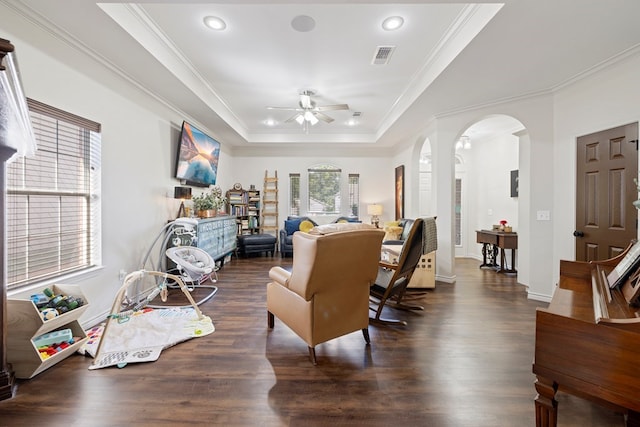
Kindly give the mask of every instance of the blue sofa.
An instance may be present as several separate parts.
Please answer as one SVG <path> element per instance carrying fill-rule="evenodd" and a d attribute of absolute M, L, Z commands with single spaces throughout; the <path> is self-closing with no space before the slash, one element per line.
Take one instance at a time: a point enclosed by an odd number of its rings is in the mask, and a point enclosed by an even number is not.
<path fill-rule="evenodd" d="M 314 221 L 308 217 L 304 216 L 300 217 L 289 216 L 284 222 L 284 228 L 280 230 L 280 248 L 281 256 L 284 257 L 293 255 L 293 248 L 292 237 L 295 232 L 300 230 L 300 224 L 304 221 L 308 221 L 315 226 L 319 225 Z"/>

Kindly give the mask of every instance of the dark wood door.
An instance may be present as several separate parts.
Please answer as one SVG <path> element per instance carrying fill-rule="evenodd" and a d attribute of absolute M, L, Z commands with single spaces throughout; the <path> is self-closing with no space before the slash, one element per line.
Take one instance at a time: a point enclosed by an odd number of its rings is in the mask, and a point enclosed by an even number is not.
<path fill-rule="evenodd" d="M 637 150 L 638 122 L 579 137 L 577 141 L 577 164 L 576 227 L 574 234 L 576 241 L 576 260 L 582 261 L 599 260 L 610 258 L 618 254 L 627 247 L 631 240 L 637 237 L 637 210 L 632 204 L 637 198 L 638 193 L 634 180 L 638 175 L 638 154 Z"/>

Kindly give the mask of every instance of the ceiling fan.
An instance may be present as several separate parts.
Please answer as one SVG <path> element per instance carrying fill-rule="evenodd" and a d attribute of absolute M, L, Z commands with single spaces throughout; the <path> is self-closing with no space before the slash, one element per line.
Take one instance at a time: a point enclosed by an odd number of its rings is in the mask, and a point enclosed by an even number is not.
<path fill-rule="evenodd" d="M 327 123 L 334 122 L 333 118 L 323 113 L 323 111 L 348 110 L 349 108 L 348 104 L 339 104 L 318 106 L 315 101 L 310 98 L 316 93 L 311 90 L 303 90 L 300 94 L 300 99 L 298 103 L 299 107 L 292 108 L 290 107 L 278 107 L 268 106 L 267 109 L 280 110 L 297 111 L 294 115 L 284 122 L 290 122 L 294 121 L 303 126 L 304 130 L 308 131 L 309 125 L 315 125 L 321 120 Z"/>

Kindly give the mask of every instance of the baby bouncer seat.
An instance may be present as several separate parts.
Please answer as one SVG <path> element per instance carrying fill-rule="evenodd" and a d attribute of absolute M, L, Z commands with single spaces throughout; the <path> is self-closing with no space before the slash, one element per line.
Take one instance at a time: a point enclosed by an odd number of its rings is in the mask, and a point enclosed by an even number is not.
<path fill-rule="evenodd" d="M 151 246 L 144 259 L 142 264 L 145 268 L 153 248 L 163 234 L 164 238 L 160 247 L 161 251 L 155 266 L 156 270 L 179 275 L 190 291 L 199 288 L 207 288 L 212 290 L 196 303 L 200 305 L 212 298 L 217 291 L 217 286 L 203 284 L 208 280 L 212 283 L 216 283 L 218 279 L 216 271 L 217 267 L 214 259 L 205 251 L 195 246 L 180 246 L 186 239 L 187 243 L 195 244 L 197 240 L 194 229 L 198 222 L 191 218 L 178 218 L 165 226 Z M 175 267 L 167 266 L 166 257 L 174 263 Z M 167 248 L 170 241 L 176 246 Z"/>

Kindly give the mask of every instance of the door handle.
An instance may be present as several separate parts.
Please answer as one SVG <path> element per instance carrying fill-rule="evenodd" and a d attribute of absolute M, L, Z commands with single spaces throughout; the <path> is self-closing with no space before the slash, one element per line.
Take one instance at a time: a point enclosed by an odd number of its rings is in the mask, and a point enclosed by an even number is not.
<path fill-rule="evenodd" d="M 584 232 L 581 231 L 577 231 L 577 230 L 573 232 L 573 236 L 578 237 L 584 237 Z"/>

